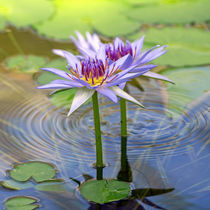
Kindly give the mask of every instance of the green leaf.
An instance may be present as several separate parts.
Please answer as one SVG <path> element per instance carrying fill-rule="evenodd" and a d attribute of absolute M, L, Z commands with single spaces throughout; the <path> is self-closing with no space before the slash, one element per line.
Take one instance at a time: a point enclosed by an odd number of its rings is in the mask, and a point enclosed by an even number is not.
<path fill-rule="evenodd" d="M 87 31 L 92 31 L 93 28 L 98 31 L 108 36 L 112 36 L 128 34 L 137 30 L 140 26 L 139 21 L 135 21 L 128 19 L 124 12 L 128 10 L 128 5 L 120 1 L 116 1 L 102 0 L 98 1 L 92 0 L 80 0 L 76 1 L 72 0 L 55 0 L 57 11 L 55 15 L 51 19 L 39 24 L 33 25 L 38 31 L 40 33 L 52 37 L 60 38 L 64 39 L 68 39 L 70 35 L 74 35 L 75 30 L 79 31 L 84 34 Z"/>
<path fill-rule="evenodd" d="M 17 55 L 19 56 L 10 57 L 5 63 L 5 64 L 9 69 L 19 71 L 26 73 L 33 73 L 38 72 L 41 67 L 47 62 L 46 58 L 38 56 L 31 55 L 27 56 Z"/>
<path fill-rule="evenodd" d="M 8 210 L 30 210 L 35 209 L 39 207 L 39 205 L 32 205 L 38 201 L 36 198 L 27 196 L 16 196 L 18 197 L 13 197 L 8 199 L 5 203 L 5 205 L 7 209 Z"/>
<path fill-rule="evenodd" d="M 85 182 L 80 186 L 80 191 L 84 198 L 85 198 L 90 201 L 96 202 L 97 203 L 101 203 L 101 204 L 120 200 L 127 197 L 130 193 L 131 192 L 130 188 L 130 184 L 126 182 L 119 181 L 111 179 L 112 180 L 93 180 Z"/>
<path fill-rule="evenodd" d="M 175 85 L 170 84 L 166 83 L 164 84 L 168 87 L 169 101 L 169 107 L 175 106 L 175 107 L 179 108 L 180 111 L 183 111 L 189 103 L 191 103 L 201 96 L 210 89 L 210 85 L 209 81 L 210 75 L 210 67 L 192 67 L 190 68 L 177 68 L 171 69 L 161 72 L 163 75 L 168 77 L 174 81 Z"/>
<path fill-rule="evenodd" d="M 6 0 L 0 2 L 0 9 L 4 12 L 0 15 L 3 15 L 4 19 L 5 19 L 10 22 L 17 26 L 25 26 L 40 22 L 44 20 L 49 18 L 53 13 L 54 11 L 54 7 L 52 1 L 46 0 L 29 0 L 31 1 L 25 0 L 18 0 L 20 1 L 14 0 Z"/>
<path fill-rule="evenodd" d="M 157 44 L 164 45 L 168 45 L 167 49 L 168 51 L 166 54 L 160 57 L 153 62 L 154 63 L 162 65 L 169 65 L 178 67 L 183 66 L 191 66 L 196 65 L 209 64 L 210 62 L 210 31 L 206 31 L 198 29 L 193 28 L 175 27 L 165 27 L 167 28 L 160 29 L 154 28 L 150 28 L 146 33 L 144 48 L 151 48 Z M 143 34 L 138 33 L 129 37 L 133 40 L 140 38 Z"/>
<path fill-rule="evenodd" d="M 33 162 L 28 162 L 16 165 L 15 165 L 13 170 L 9 171 L 10 175 L 14 180 L 23 182 L 28 180 L 31 178 L 33 178 L 36 182 L 40 182 L 51 179 L 55 176 L 56 172 L 54 165 L 48 163 L 35 161 Z"/>
<path fill-rule="evenodd" d="M 3 181 L 0 183 L 2 187 L 3 186 L 5 188 L 13 190 L 19 190 L 31 188 L 34 186 L 32 183 L 28 183 L 28 182 L 26 183 L 20 182 L 13 180 L 5 180 L 7 181 Z"/>
<path fill-rule="evenodd" d="M 183 24 L 193 22 L 202 22 L 208 20 L 209 20 L 210 1 L 208 0 L 150 0 L 144 1 L 146 0 L 138 0 L 138 2 L 136 1 L 129 2 L 129 3 L 133 4 L 133 9 L 127 12 L 127 13 L 129 17 L 139 21 L 142 23 L 181 23 Z"/>

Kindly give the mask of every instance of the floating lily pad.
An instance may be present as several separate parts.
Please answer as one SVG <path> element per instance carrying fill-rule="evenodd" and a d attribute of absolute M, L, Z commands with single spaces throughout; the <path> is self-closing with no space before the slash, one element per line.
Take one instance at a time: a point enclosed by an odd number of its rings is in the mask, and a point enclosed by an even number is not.
<path fill-rule="evenodd" d="M 202 22 L 208 20 L 209 20 L 210 1 L 208 0 L 146 0 L 148 1 L 144 0 L 133 1 L 129 2 L 131 1 L 127 1 L 132 4 L 133 2 L 133 9 L 129 10 L 127 13 L 129 17 L 139 21 L 142 23 L 179 23 Z"/>
<path fill-rule="evenodd" d="M 19 71 L 26 73 L 32 73 L 37 72 L 41 69 L 40 68 L 44 66 L 44 65 L 47 61 L 47 59 L 43 57 L 31 55 L 27 56 L 17 55 L 19 56 L 10 57 L 5 63 L 5 64 L 9 69 Z"/>
<path fill-rule="evenodd" d="M 34 186 L 33 184 L 28 182 L 26 183 L 20 182 L 13 180 L 5 180 L 7 181 L 3 181 L 1 182 L 1 186 L 3 186 L 5 188 L 13 190 L 19 190 L 26 189 L 34 187 Z"/>
<path fill-rule="evenodd" d="M 159 29 L 153 28 L 149 29 L 146 33 L 144 48 L 150 48 L 158 44 L 163 45 L 167 45 L 168 52 L 153 62 L 162 65 L 169 65 L 178 67 L 183 66 L 189 66 L 205 64 L 210 64 L 210 44 L 209 46 L 210 40 L 210 31 L 206 31 L 198 29 L 193 28 L 175 27 L 166 27 L 168 28 Z M 130 37 L 131 41 L 137 39 L 143 35 L 139 33 Z"/>
<path fill-rule="evenodd" d="M 84 183 L 80 186 L 80 191 L 84 198 L 85 198 L 90 201 L 92 201 L 96 203 L 101 203 L 101 204 L 110 202 L 120 200 L 127 197 L 130 193 L 131 192 L 130 185 L 129 183 L 121 181 L 113 180 L 94 180 L 88 181 Z"/>
<path fill-rule="evenodd" d="M 4 1 L 0 1 L 0 10 L 3 11 L 1 14 L 5 20 L 6 20 L 12 23 L 17 26 L 25 26 L 29 25 L 34 24 L 49 18 L 54 12 L 54 6 L 52 1 L 46 0 L 29 0 L 31 1 L 25 0 L 19 0 L 21 1 L 13 0 L 6 0 Z"/>
<path fill-rule="evenodd" d="M 55 0 L 57 11 L 55 15 L 51 19 L 39 24 L 34 25 L 38 32 L 45 35 L 58 38 L 67 39 L 69 38 L 69 35 L 73 35 L 76 29 L 82 33 L 88 31 L 92 31 L 93 28 L 102 33 L 109 36 L 122 35 L 127 34 L 133 32 L 140 27 L 140 23 L 136 21 L 133 21 L 127 18 L 124 11 L 127 10 L 128 5 L 120 1 L 115 1 L 103 0 L 99 1 L 91 0 L 81 0 L 77 1 L 71 0 Z"/>
<path fill-rule="evenodd" d="M 92 24 L 95 30 L 105 35 L 111 37 L 122 35 L 125 35 L 133 32 L 139 29 L 141 25 L 139 21 L 134 21 L 130 19 L 125 15 L 125 11 L 129 10 L 128 5 L 126 5 L 119 1 L 95 1 L 93 6 L 92 4 L 92 9 L 96 9 L 91 13 L 92 23 Z"/>
<path fill-rule="evenodd" d="M 40 206 L 33 203 L 36 203 L 38 200 L 36 198 L 27 196 L 16 196 L 18 197 L 13 197 L 8 199 L 5 203 L 5 205 L 7 209 L 8 210 L 30 210 L 35 209 L 39 207 Z"/>
<path fill-rule="evenodd" d="M 181 110 L 183 110 L 187 105 L 195 100 L 201 96 L 210 89 L 210 85 L 209 81 L 210 75 L 210 67 L 193 67 L 189 68 L 180 68 L 170 69 L 162 72 L 161 74 L 170 78 L 175 82 L 175 86 L 167 83 L 168 88 L 169 98 L 169 107 L 171 103 L 172 106 L 176 105 Z"/>
<path fill-rule="evenodd" d="M 51 164 L 43 162 L 28 162 L 16 165 L 15 165 L 13 170 L 9 171 L 10 175 L 14 180 L 19 181 L 23 181 L 21 182 L 27 181 L 31 178 L 33 178 L 36 182 L 40 182 L 51 179 L 55 176 L 56 172 L 55 167 Z"/>

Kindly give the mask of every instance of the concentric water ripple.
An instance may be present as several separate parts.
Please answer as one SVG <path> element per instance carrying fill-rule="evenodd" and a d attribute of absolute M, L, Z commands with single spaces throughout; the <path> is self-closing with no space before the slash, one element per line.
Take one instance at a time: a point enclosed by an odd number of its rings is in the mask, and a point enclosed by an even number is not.
<path fill-rule="evenodd" d="M 95 161 L 95 155 L 94 131 L 91 104 L 85 106 L 78 110 L 68 119 L 66 115 L 67 111 L 56 107 L 43 95 L 31 95 L 27 94 L 24 98 L 14 99 L 14 103 L 9 103 L 5 106 L 1 107 L 2 130 L 1 134 L 4 139 L 1 146 L 5 152 L 9 151 L 18 156 L 25 154 L 35 157 L 53 159 L 67 160 L 72 162 L 83 161 Z M 137 154 L 149 158 L 153 158 L 159 155 L 177 155 L 186 151 L 195 145 L 208 140 L 208 131 L 207 123 L 209 117 L 207 108 L 210 102 L 209 96 L 207 93 L 204 99 L 198 100 L 180 112 L 179 108 L 182 104 L 182 100 L 172 104 L 165 103 L 159 89 L 147 90 L 143 93 L 132 89 L 132 95 L 143 102 L 147 109 L 143 109 L 128 103 L 128 152 L 129 158 L 135 158 Z M 120 156 L 120 125 L 119 104 L 115 104 L 103 99 L 100 104 L 101 114 L 101 126 L 103 137 L 103 145 L 107 159 L 112 159 Z M 177 95 L 177 93 L 173 93 L 173 98 L 183 98 L 183 102 L 186 96 Z"/>

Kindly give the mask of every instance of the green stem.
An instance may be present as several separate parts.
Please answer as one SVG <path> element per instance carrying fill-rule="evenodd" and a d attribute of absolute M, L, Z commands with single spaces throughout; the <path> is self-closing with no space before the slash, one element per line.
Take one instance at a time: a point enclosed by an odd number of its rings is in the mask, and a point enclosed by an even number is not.
<path fill-rule="evenodd" d="M 126 109 L 126 100 L 123 98 L 120 99 L 120 103 L 121 119 L 121 137 L 127 137 L 127 124 Z"/>
<path fill-rule="evenodd" d="M 128 165 L 127 160 L 127 137 L 122 136 L 121 139 L 121 169 L 122 171 L 126 171 L 127 169 L 127 163 Z"/>
<path fill-rule="evenodd" d="M 95 131 L 96 147 L 96 167 L 99 168 L 103 167 L 103 162 L 102 145 L 101 134 L 100 125 L 100 121 L 99 108 L 98 101 L 97 92 L 96 90 L 92 97 L 93 106 L 94 118 Z M 98 180 L 98 177 L 97 178 Z M 100 180 L 100 177 L 99 178 Z"/>

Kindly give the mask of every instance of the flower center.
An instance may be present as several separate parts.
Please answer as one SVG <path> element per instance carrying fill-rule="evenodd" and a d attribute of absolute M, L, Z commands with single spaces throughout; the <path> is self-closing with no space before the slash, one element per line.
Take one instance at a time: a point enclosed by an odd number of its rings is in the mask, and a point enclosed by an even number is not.
<path fill-rule="evenodd" d="M 105 72 L 106 68 L 101 60 L 95 59 L 88 59 L 90 60 L 85 60 L 81 61 L 81 71 L 82 77 L 81 79 L 85 81 L 92 86 L 97 86 L 103 83 L 104 79 Z"/>
<path fill-rule="evenodd" d="M 128 54 L 131 54 L 129 55 L 133 56 L 132 48 L 130 44 L 131 43 L 127 43 L 126 45 L 123 44 L 118 46 L 117 49 L 113 44 L 113 47 L 109 44 L 106 45 L 106 50 L 105 48 L 106 56 L 113 61 L 115 61 L 124 56 Z"/>

